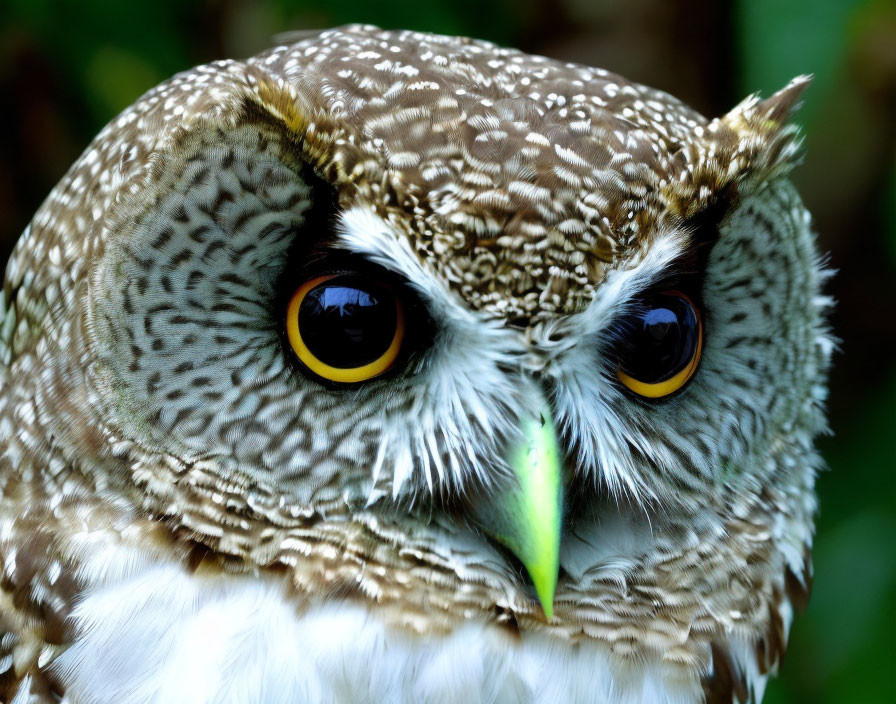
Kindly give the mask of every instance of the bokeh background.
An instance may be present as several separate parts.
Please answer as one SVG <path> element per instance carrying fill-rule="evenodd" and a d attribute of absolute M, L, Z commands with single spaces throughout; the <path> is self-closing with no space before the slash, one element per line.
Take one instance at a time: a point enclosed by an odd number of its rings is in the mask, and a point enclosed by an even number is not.
<path fill-rule="evenodd" d="M 601 66 L 677 95 L 710 117 L 724 113 L 750 92 L 772 93 L 800 72 L 816 75 L 797 120 L 805 129 L 806 157 L 795 178 L 815 219 L 821 245 L 838 273 L 829 288 L 838 301 L 832 323 L 841 344 L 831 382 L 830 415 L 833 434 L 820 442 L 830 468 L 819 479 L 821 507 L 815 553 L 816 585 L 808 610 L 797 620 L 781 676 L 771 684 L 766 702 L 859 703 L 896 702 L 896 0 L 402 0 L 375 2 L 368 0 L 80 0 L 0 0 L 0 263 L 42 200 L 101 127 L 147 89 L 178 71 L 215 59 L 247 56 L 267 47 L 278 32 L 357 22 L 472 35 L 546 55 Z"/>

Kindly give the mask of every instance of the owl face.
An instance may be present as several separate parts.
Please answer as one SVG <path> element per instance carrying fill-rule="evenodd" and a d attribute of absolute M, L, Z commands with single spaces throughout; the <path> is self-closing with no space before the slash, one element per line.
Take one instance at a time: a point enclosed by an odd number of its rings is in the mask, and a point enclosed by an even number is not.
<path fill-rule="evenodd" d="M 509 614 L 522 628 L 555 612 L 551 628 L 598 640 L 632 614 L 615 611 L 610 621 L 588 596 L 614 594 L 623 572 L 649 603 L 674 602 L 693 615 L 719 612 L 708 590 L 718 583 L 727 614 L 744 613 L 759 634 L 784 573 L 802 574 L 813 512 L 814 436 L 823 426 L 820 408 L 829 345 L 823 327 L 819 269 L 806 212 L 786 175 L 795 157 L 794 131 L 784 123 L 805 82 L 797 81 L 765 102 L 751 99 L 711 123 L 671 97 L 605 72 L 452 38 L 351 27 L 284 45 L 244 63 L 220 62 L 182 75 L 150 92 L 103 131 L 38 216 L 11 261 L 6 287 L 33 302 L 19 307 L 31 327 L 5 346 L 7 357 L 40 361 L 39 397 L 70 401 L 43 405 L 57 425 L 52 443 L 67 458 L 87 455 L 93 483 L 248 565 L 297 564 L 295 585 L 311 599 L 367 570 L 362 591 L 408 616 L 414 585 L 437 583 L 444 604 L 464 604 L 468 614 Z M 546 564 L 521 556 L 548 532 L 555 539 L 551 593 L 539 613 L 525 579 Z M 743 563 L 753 582 L 731 588 L 730 565 Z M 663 627 L 641 614 L 636 619 L 654 645 Z M 449 622 L 447 606 L 415 623 Z M 549 459 L 513 459 L 519 447 Z"/>
<path fill-rule="evenodd" d="M 767 146 L 738 122 L 748 108 L 763 115 L 793 101 L 794 88 L 761 109 L 751 104 L 708 128 L 669 96 L 619 83 L 599 70 L 557 66 L 511 52 L 493 58 L 461 53 L 465 72 L 425 63 L 392 87 L 402 106 L 378 95 L 403 64 L 376 70 L 380 51 L 368 52 L 375 68 L 337 70 L 360 37 L 308 43 L 327 55 L 311 63 L 296 86 L 279 90 L 248 101 L 239 125 L 185 129 L 155 159 L 136 207 L 120 208 L 101 258 L 92 268 L 85 317 L 107 424 L 123 437 L 189 463 L 206 462 L 215 474 L 308 504 L 344 496 L 363 503 L 382 495 L 417 497 L 442 490 L 453 496 L 486 489 L 507 472 L 500 450 L 544 395 L 555 412 L 570 481 L 584 491 L 605 491 L 643 503 L 671 501 L 698 504 L 723 481 L 761 481 L 762 455 L 811 400 L 813 329 L 786 325 L 796 310 L 812 306 L 814 255 L 793 233 L 808 226 L 798 198 L 779 174 L 792 149 L 769 135 Z M 342 381 L 315 372 L 287 336 L 289 302 L 302 285 L 332 275 L 351 275 L 402 305 L 404 332 L 387 370 Z M 685 334 L 682 315 L 656 298 L 671 291 L 701 323 L 676 355 L 644 336 L 646 310 L 671 313 L 672 336 Z M 390 317 L 355 343 L 337 342 L 343 322 L 320 323 L 318 346 L 355 344 L 361 357 L 388 349 L 396 322 Z M 669 377 L 695 362 L 688 379 L 655 398 L 620 381 L 619 370 L 640 354 L 645 379 Z M 483 70 L 486 59 L 520 71 L 482 90 L 468 73 Z M 191 83 L 160 89 L 155 101 L 170 100 Z M 570 96 L 541 87 L 552 81 L 581 90 Z M 404 47 L 413 54 L 434 51 L 428 43 Z M 352 368 L 351 355 L 335 364 Z"/>

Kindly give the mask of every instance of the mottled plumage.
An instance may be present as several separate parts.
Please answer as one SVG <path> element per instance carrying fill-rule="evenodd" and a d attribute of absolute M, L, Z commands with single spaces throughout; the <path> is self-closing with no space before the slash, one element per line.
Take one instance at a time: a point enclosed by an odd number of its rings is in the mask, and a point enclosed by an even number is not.
<path fill-rule="evenodd" d="M 149 92 L 106 127 L 41 206 L 10 258 L 0 302 L 0 557 L 0 700 L 88 702 L 624 702 L 757 701 L 784 649 L 792 615 L 809 590 L 816 453 L 829 353 L 820 272 L 808 215 L 786 177 L 797 156 L 796 131 L 786 123 L 805 78 L 763 101 L 753 98 L 710 122 L 675 99 L 602 70 L 536 57 L 470 39 L 350 27 L 298 37 L 245 62 L 221 61 L 185 72 Z M 359 258 L 395 272 L 415 291 L 433 328 L 397 372 L 347 390 L 331 388 L 299 373 L 283 342 L 282 295 L 309 261 Z M 553 617 L 547 620 L 518 566 L 468 519 L 503 486 L 501 452 L 536 385 L 546 390 L 565 451 L 570 493 Z M 631 397 L 614 377 L 611 328 L 636 295 L 675 272 L 699 277 L 706 332 L 699 369 L 682 393 L 653 403 Z"/>

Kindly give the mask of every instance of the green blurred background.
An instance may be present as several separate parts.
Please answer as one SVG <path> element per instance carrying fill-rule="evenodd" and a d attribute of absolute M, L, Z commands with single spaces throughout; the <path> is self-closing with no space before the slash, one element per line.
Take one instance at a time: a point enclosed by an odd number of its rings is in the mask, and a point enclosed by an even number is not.
<path fill-rule="evenodd" d="M 842 342 L 831 382 L 830 415 L 834 434 L 820 442 L 831 470 L 820 477 L 821 510 L 815 551 L 816 581 L 810 607 L 797 621 L 781 676 L 771 684 L 766 702 L 896 702 L 896 327 L 896 0 L 574 0 L 400 0 L 378 3 L 361 0 L 210 0 L 189 2 L 185 0 L 0 0 L 0 121 L 0 262 L 7 254 L 40 202 L 100 127 L 147 89 L 176 72 L 217 58 L 247 56 L 267 46 L 275 34 L 292 29 L 325 27 L 355 21 L 477 36 L 546 55 L 602 66 L 676 95 L 709 116 L 721 114 L 750 92 L 771 93 L 799 73 L 816 74 L 797 119 L 805 128 L 807 153 L 796 179 L 813 214 L 822 247 L 839 273 L 829 288 L 839 302 L 832 323 Z"/>

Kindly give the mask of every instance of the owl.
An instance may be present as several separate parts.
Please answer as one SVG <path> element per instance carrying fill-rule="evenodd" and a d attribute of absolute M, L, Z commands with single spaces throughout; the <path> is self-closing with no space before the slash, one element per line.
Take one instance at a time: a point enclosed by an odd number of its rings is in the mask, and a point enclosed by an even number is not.
<path fill-rule="evenodd" d="M 787 176 L 800 156 L 798 132 L 787 121 L 808 79 L 800 78 L 766 100 L 750 97 L 721 118 L 708 120 L 671 96 L 601 70 L 457 37 L 354 26 L 296 35 L 251 60 L 217 62 L 182 73 L 147 93 L 104 128 L 41 206 L 8 261 L 0 305 L 0 695 L 1 701 L 136 704 L 758 702 L 786 647 L 788 629 L 810 588 L 815 475 L 821 464 L 812 441 L 822 431 L 829 355 L 824 278 L 809 215 Z"/>

